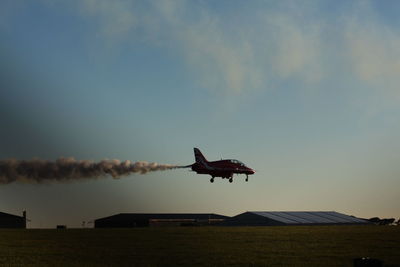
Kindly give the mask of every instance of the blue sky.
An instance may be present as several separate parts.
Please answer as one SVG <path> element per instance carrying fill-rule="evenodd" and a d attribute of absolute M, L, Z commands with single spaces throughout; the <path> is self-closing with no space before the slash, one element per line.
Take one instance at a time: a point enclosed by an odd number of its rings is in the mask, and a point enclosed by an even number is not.
<path fill-rule="evenodd" d="M 115 180 L 110 177 L 77 183 L 44 185 L 14 184 L 0 186 L 0 211 L 17 214 L 26 209 L 31 220 L 30 227 L 53 227 L 56 223 L 78 227 L 82 222 L 121 212 L 211 212 L 232 215 L 248 210 L 333 210 L 362 217 L 398 217 L 399 188 L 400 80 L 400 36 L 398 12 L 400 8 L 398 1 L 228 1 L 117 1 L 95 0 L 73 1 L 7 1 L 0 2 L 0 124 L 0 158 L 28 159 L 36 157 L 52 160 L 62 156 L 94 160 L 109 158 L 150 161 L 174 164 L 189 164 L 194 161 L 192 147 L 199 147 L 209 160 L 235 157 L 258 171 L 247 184 L 241 176 L 232 184 L 220 179 L 211 185 L 209 177 L 182 170 L 177 170 L 125 177 Z"/>

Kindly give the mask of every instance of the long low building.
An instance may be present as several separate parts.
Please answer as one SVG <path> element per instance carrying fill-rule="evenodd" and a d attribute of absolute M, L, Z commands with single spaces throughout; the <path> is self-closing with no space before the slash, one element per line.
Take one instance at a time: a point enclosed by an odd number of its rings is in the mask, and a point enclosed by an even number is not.
<path fill-rule="evenodd" d="M 366 220 L 347 215 L 333 211 L 308 211 L 304 212 L 294 211 L 275 212 L 259 211 L 248 211 L 230 218 L 221 223 L 221 225 L 228 226 L 274 226 L 297 225 L 339 225 L 362 224 L 367 224 L 371 223 Z"/>
<path fill-rule="evenodd" d="M 24 210 L 23 215 L 24 216 L 19 216 L 6 213 L 0 212 L 0 228 L 26 228 L 26 213 Z"/>
<path fill-rule="evenodd" d="M 209 225 L 214 225 L 222 222 L 230 217 L 211 213 L 158 213 L 154 214 L 146 213 L 122 213 L 111 216 L 103 218 L 97 219 L 94 222 L 94 228 L 126 228 L 135 227 L 158 226 L 186 226 Z"/>

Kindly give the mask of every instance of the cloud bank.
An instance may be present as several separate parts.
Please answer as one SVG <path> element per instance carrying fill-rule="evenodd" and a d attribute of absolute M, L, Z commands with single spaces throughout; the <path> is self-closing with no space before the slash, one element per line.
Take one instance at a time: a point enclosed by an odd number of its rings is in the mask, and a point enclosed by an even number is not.
<path fill-rule="evenodd" d="M 398 91 L 400 60 L 400 35 L 398 31 L 389 27 L 379 20 L 369 2 L 364 1 L 345 6 L 342 14 L 335 17 L 325 17 L 318 14 L 325 12 L 318 1 L 302 5 L 289 1 L 274 5 L 266 5 L 264 10 L 242 10 L 226 11 L 230 16 L 241 15 L 229 12 L 243 12 L 244 16 L 238 16 L 238 22 L 229 23 L 229 18 L 211 8 L 206 2 L 190 1 L 122 1 L 86 0 L 75 3 L 84 17 L 96 18 L 98 33 L 105 38 L 124 42 L 138 39 L 180 51 L 193 72 L 199 74 L 200 82 L 209 88 L 230 93 L 239 93 L 257 89 L 270 89 L 277 83 L 283 80 L 291 79 L 303 86 L 319 87 L 325 78 L 338 75 L 343 71 L 351 71 L 360 82 L 397 95 Z M 252 3 L 264 6 L 258 2 Z"/>
<path fill-rule="evenodd" d="M 332 12 L 327 2 L 311 1 L 300 4 L 296 1 L 283 1 L 273 2 L 253 1 L 249 3 L 216 3 L 212 1 L 159 0 L 155 1 L 130 1 L 84 0 L 64 2 L 43 0 L 42 3 L 54 9 L 69 7 L 80 17 L 88 22 L 89 35 L 108 46 L 129 45 L 138 42 L 171 52 L 181 57 L 196 81 L 211 91 L 227 95 L 234 95 L 265 90 L 276 90 L 282 88 L 281 84 L 289 81 L 301 88 L 324 89 L 329 81 L 336 80 L 338 84 L 347 82 L 358 87 L 366 87 L 366 93 L 380 94 L 397 103 L 400 98 L 400 74 L 400 32 L 395 24 L 381 18 L 375 6 L 381 4 L 368 1 L 338 2 Z"/>

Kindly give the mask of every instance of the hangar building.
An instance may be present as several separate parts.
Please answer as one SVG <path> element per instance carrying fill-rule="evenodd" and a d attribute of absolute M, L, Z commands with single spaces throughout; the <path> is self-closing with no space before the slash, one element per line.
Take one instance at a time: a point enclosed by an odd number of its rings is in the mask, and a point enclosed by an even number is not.
<path fill-rule="evenodd" d="M 6 213 L 0 212 L 0 228 L 26 228 L 26 213 L 24 210 L 23 215 L 24 216 L 18 216 Z"/>
<path fill-rule="evenodd" d="M 209 213 L 202 213 L 198 214 L 190 213 L 160 213 L 156 214 L 140 213 L 123 213 L 103 218 L 97 219 L 94 222 L 94 228 L 125 228 L 134 227 L 157 226 L 186 226 L 209 225 L 214 225 L 219 223 L 225 220 L 230 217 L 221 215 Z"/>
<path fill-rule="evenodd" d="M 297 225 L 339 225 L 362 224 L 369 224 L 368 221 L 351 216 L 332 211 L 322 211 L 314 212 L 316 211 L 301 212 L 297 211 L 293 212 L 261 212 L 249 211 L 235 216 L 221 223 L 221 225 L 228 226 L 274 226 Z"/>

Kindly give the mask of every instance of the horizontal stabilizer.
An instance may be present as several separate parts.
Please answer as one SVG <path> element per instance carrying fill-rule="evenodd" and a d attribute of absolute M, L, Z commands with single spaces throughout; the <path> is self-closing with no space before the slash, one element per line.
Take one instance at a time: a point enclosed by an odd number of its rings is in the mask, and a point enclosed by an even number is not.
<path fill-rule="evenodd" d="M 177 166 L 174 168 L 191 168 L 193 164 L 189 165 L 183 166 Z"/>

